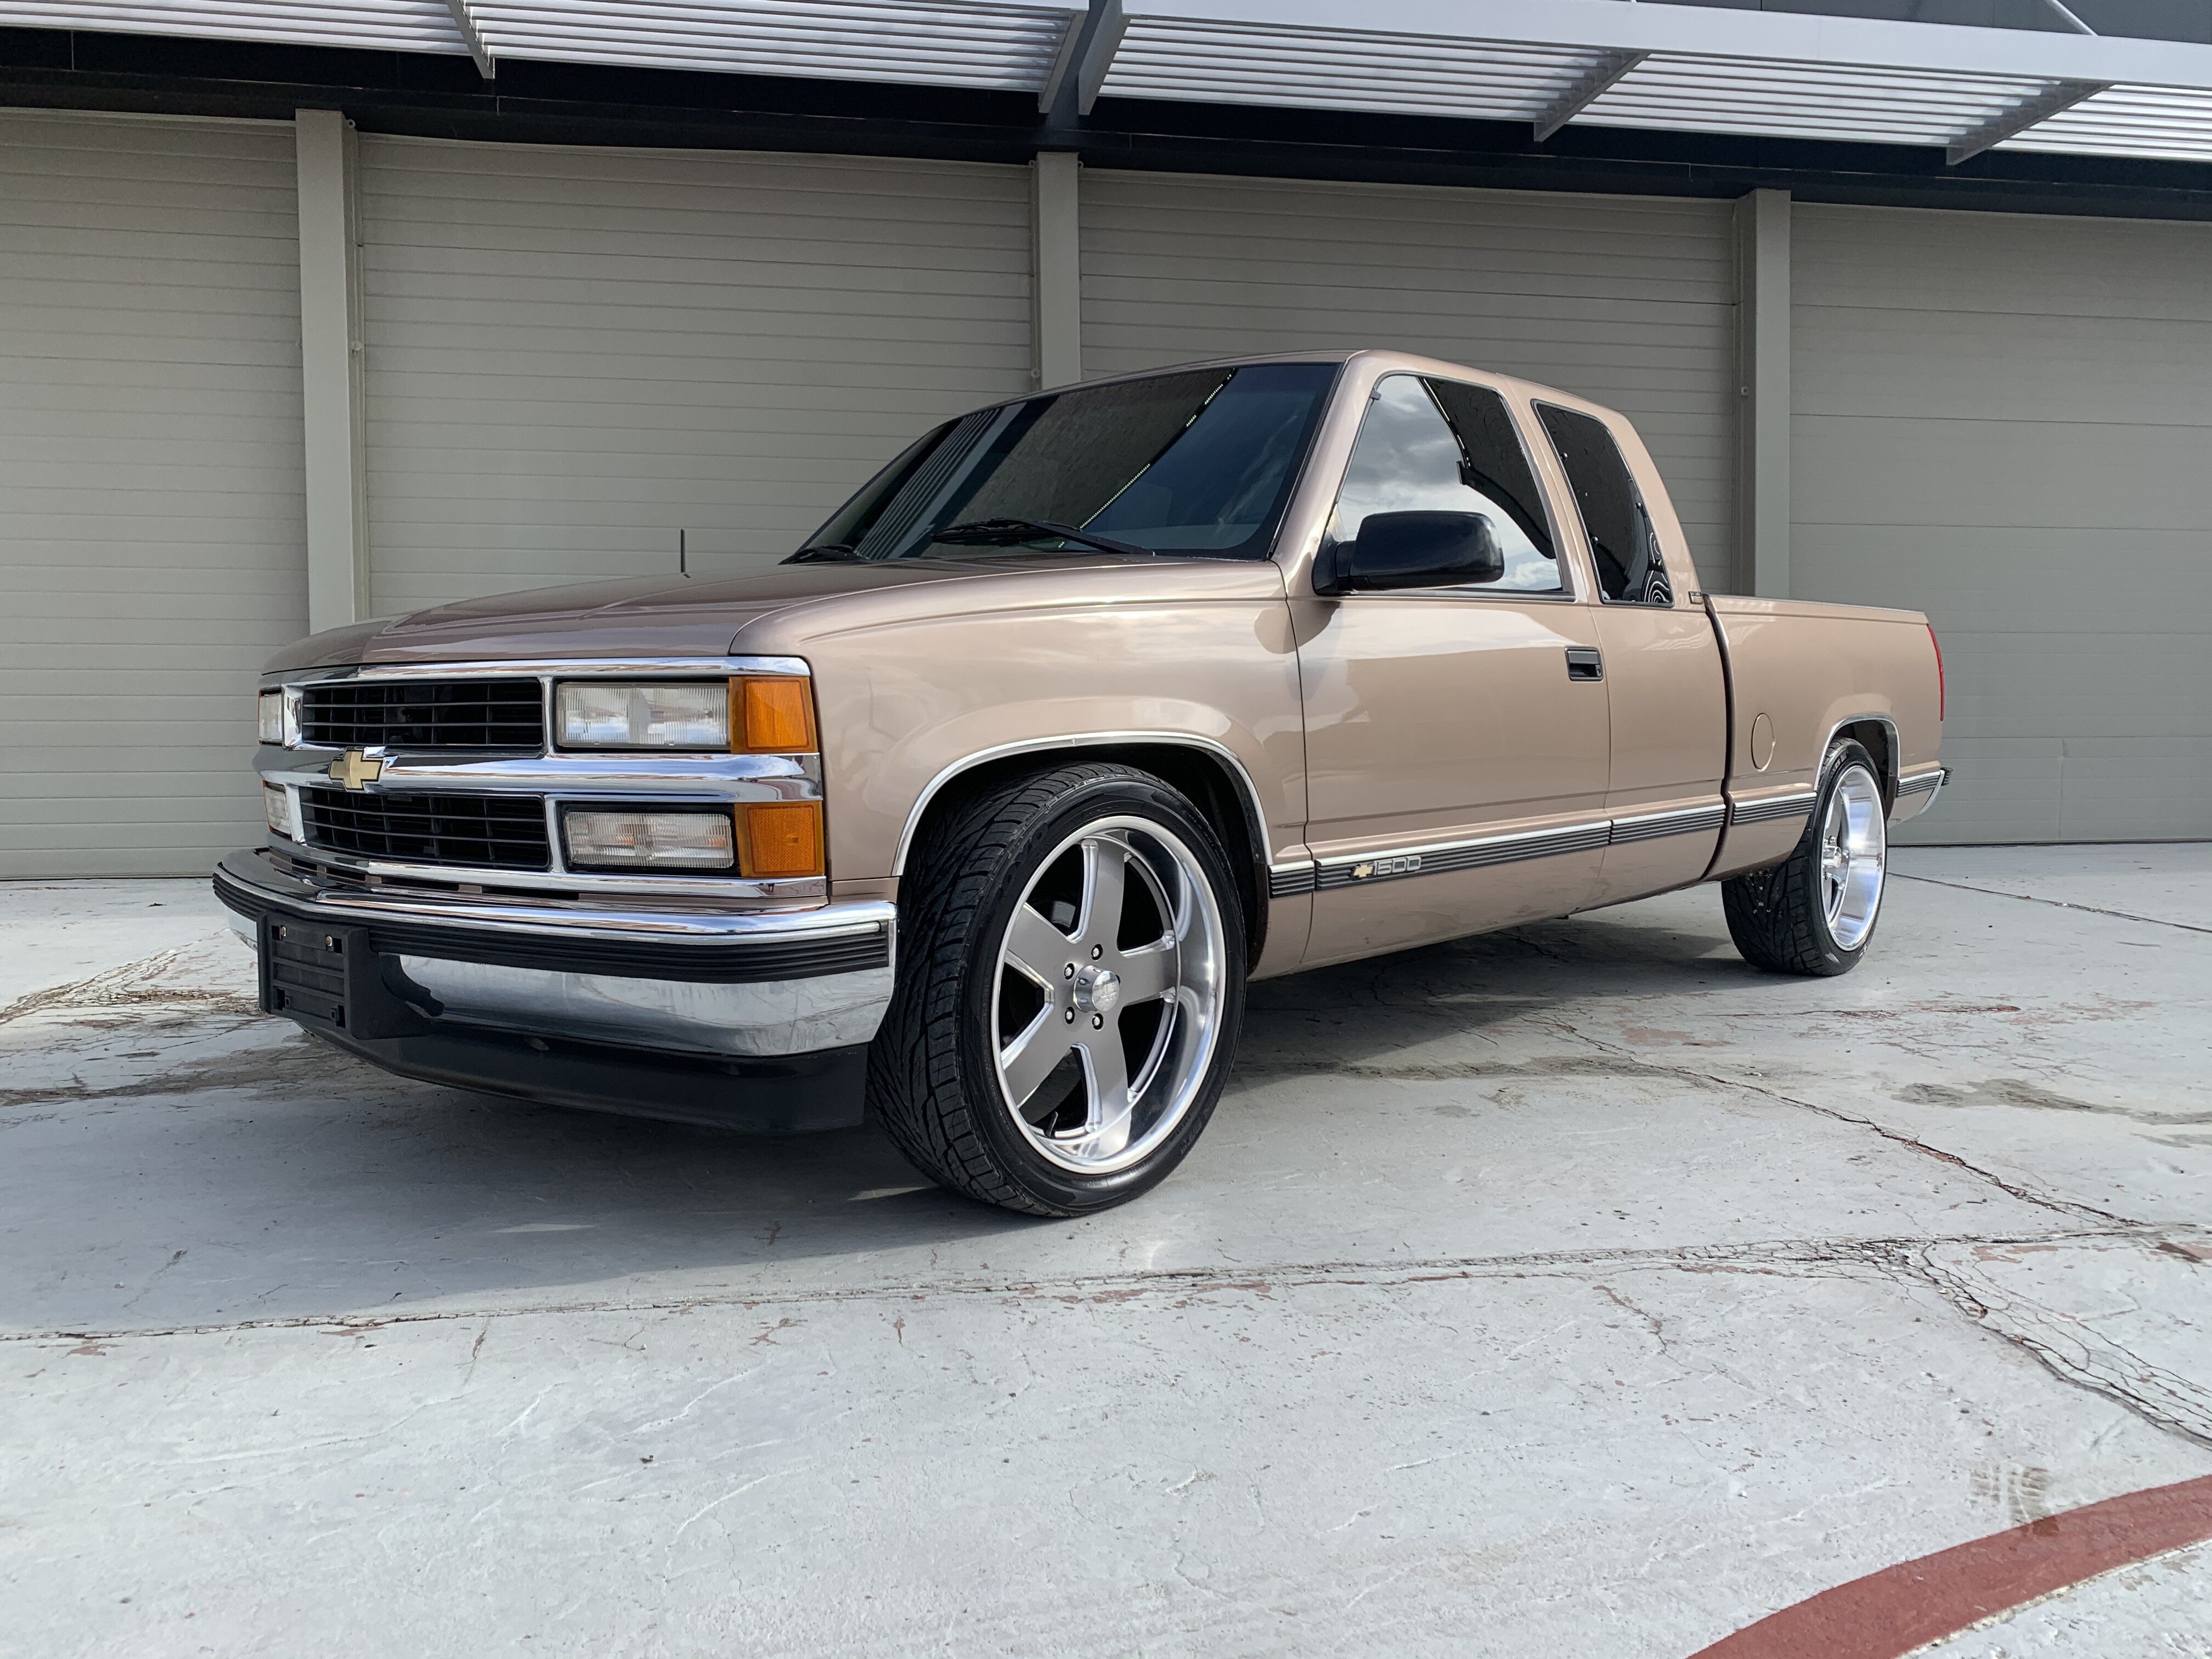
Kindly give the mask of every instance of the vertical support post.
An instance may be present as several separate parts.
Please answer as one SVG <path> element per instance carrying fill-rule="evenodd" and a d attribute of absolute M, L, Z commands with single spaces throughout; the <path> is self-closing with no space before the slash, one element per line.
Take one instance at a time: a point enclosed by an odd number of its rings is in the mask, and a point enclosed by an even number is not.
<path fill-rule="evenodd" d="M 1080 163 L 1073 151 L 1039 152 L 1033 160 L 1033 330 L 1035 377 L 1040 389 L 1071 384 L 1081 379 L 1081 281 L 1079 199 Z"/>
<path fill-rule="evenodd" d="M 369 615 L 362 434 L 363 415 L 355 129 L 338 110 L 295 111 L 307 533 L 308 623 L 313 632 L 343 625 Z"/>
<path fill-rule="evenodd" d="M 1738 591 L 1762 597 L 1787 598 L 1791 589 L 1791 202 L 1788 191 L 1760 189 L 1737 199 L 1734 220 L 1737 279 L 1736 380 L 1739 389 L 1736 426 L 1736 585 Z"/>

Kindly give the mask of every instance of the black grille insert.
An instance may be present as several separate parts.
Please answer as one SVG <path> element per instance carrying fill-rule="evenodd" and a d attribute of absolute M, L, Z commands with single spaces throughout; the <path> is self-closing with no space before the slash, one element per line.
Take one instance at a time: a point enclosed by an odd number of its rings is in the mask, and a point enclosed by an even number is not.
<path fill-rule="evenodd" d="M 544 871 L 550 868 L 550 852 L 543 800 L 540 797 L 469 793 L 368 793 L 311 787 L 301 791 L 304 827 L 310 845 L 367 858 L 397 862 Z"/>
<path fill-rule="evenodd" d="M 345 681 L 306 686 L 301 696 L 301 732 L 306 744 L 345 748 L 384 745 L 397 749 L 540 750 L 544 742 L 543 697 L 539 682 L 533 678 L 471 680 Z"/>

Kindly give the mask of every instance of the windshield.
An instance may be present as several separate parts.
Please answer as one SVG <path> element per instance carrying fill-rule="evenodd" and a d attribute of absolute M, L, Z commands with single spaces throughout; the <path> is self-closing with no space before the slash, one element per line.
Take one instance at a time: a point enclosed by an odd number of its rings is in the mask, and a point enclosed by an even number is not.
<path fill-rule="evenodd" d="M 1332 363 L 1290 363 L 1187 371 L 1045 395 L 973 414 L 935 429 L 893 461 L 807 541 L 806 548 L 842 550 L 868 560 L 974 554 L 976 538 L 939 544 L 937 532 L 988 520 L 1066 526 L 1148 551 L 1265 558 L 1302 457 L 1339 366 Z M 1020 524 L 991 536 L 989 545 L 1037 551 L 1082 545 L 1041 529 L 1025 536 Z"/>

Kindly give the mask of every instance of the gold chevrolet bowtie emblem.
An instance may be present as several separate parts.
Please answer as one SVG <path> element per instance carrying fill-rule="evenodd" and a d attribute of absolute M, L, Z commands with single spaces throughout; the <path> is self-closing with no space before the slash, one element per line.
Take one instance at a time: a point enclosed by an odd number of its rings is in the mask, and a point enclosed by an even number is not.
<path fill-rule="evenodd" d="M 326 775 L 349 791 L 364 791 L 368 784 L 380 778 L 385 764 L 383 759 L 367 757 L 362 750 L 356 749 L 348 751 L 327 768 Z"/>

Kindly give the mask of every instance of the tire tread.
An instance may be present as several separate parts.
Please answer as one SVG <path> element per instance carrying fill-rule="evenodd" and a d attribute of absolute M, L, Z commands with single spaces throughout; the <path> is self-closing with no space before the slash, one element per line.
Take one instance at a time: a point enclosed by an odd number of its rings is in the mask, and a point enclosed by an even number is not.
<path fill-rule="evenodd" d="M 1846 739 L 1833 745 L 1824 758 L 1820 787 L 1802 837 L 1786 860 L 1777 866 L 1727 879 L 1722 883 L 1724 914 L 1732 940 L 1745 960 L 1766 971 L 1811 976 L 1833 976 L 1854 968 L 1864 949 L 1843 952 L 1826 935 L 1820 890 L 1820 833 L 1835 780 L 1854 761 L 1872 770 L 1872 760 L 1857 743 Z"/>
<path fill-rule="evenodd" d="M 1036 1216 L 1067 1217 L 1085 1212 L 1042 1198 L 1002 1162 L 979 1127 L 963 1072 L 962 1029 L 965 969 L 978 921 L 999 892 L 1018 848 L 1034 827 L 1078 793 L 1117 784 L 1168 792 L 1162 780 L 1130 766 L 1104 762 L 1075 762 L 981 787 L 955 804 L 924 839 L 902 884 L 901 951 L 893 996 L 869 1059 L 869 1097 L 879 1123 L 902 1154 L 933 1181 L 984 1203 Z"/>

